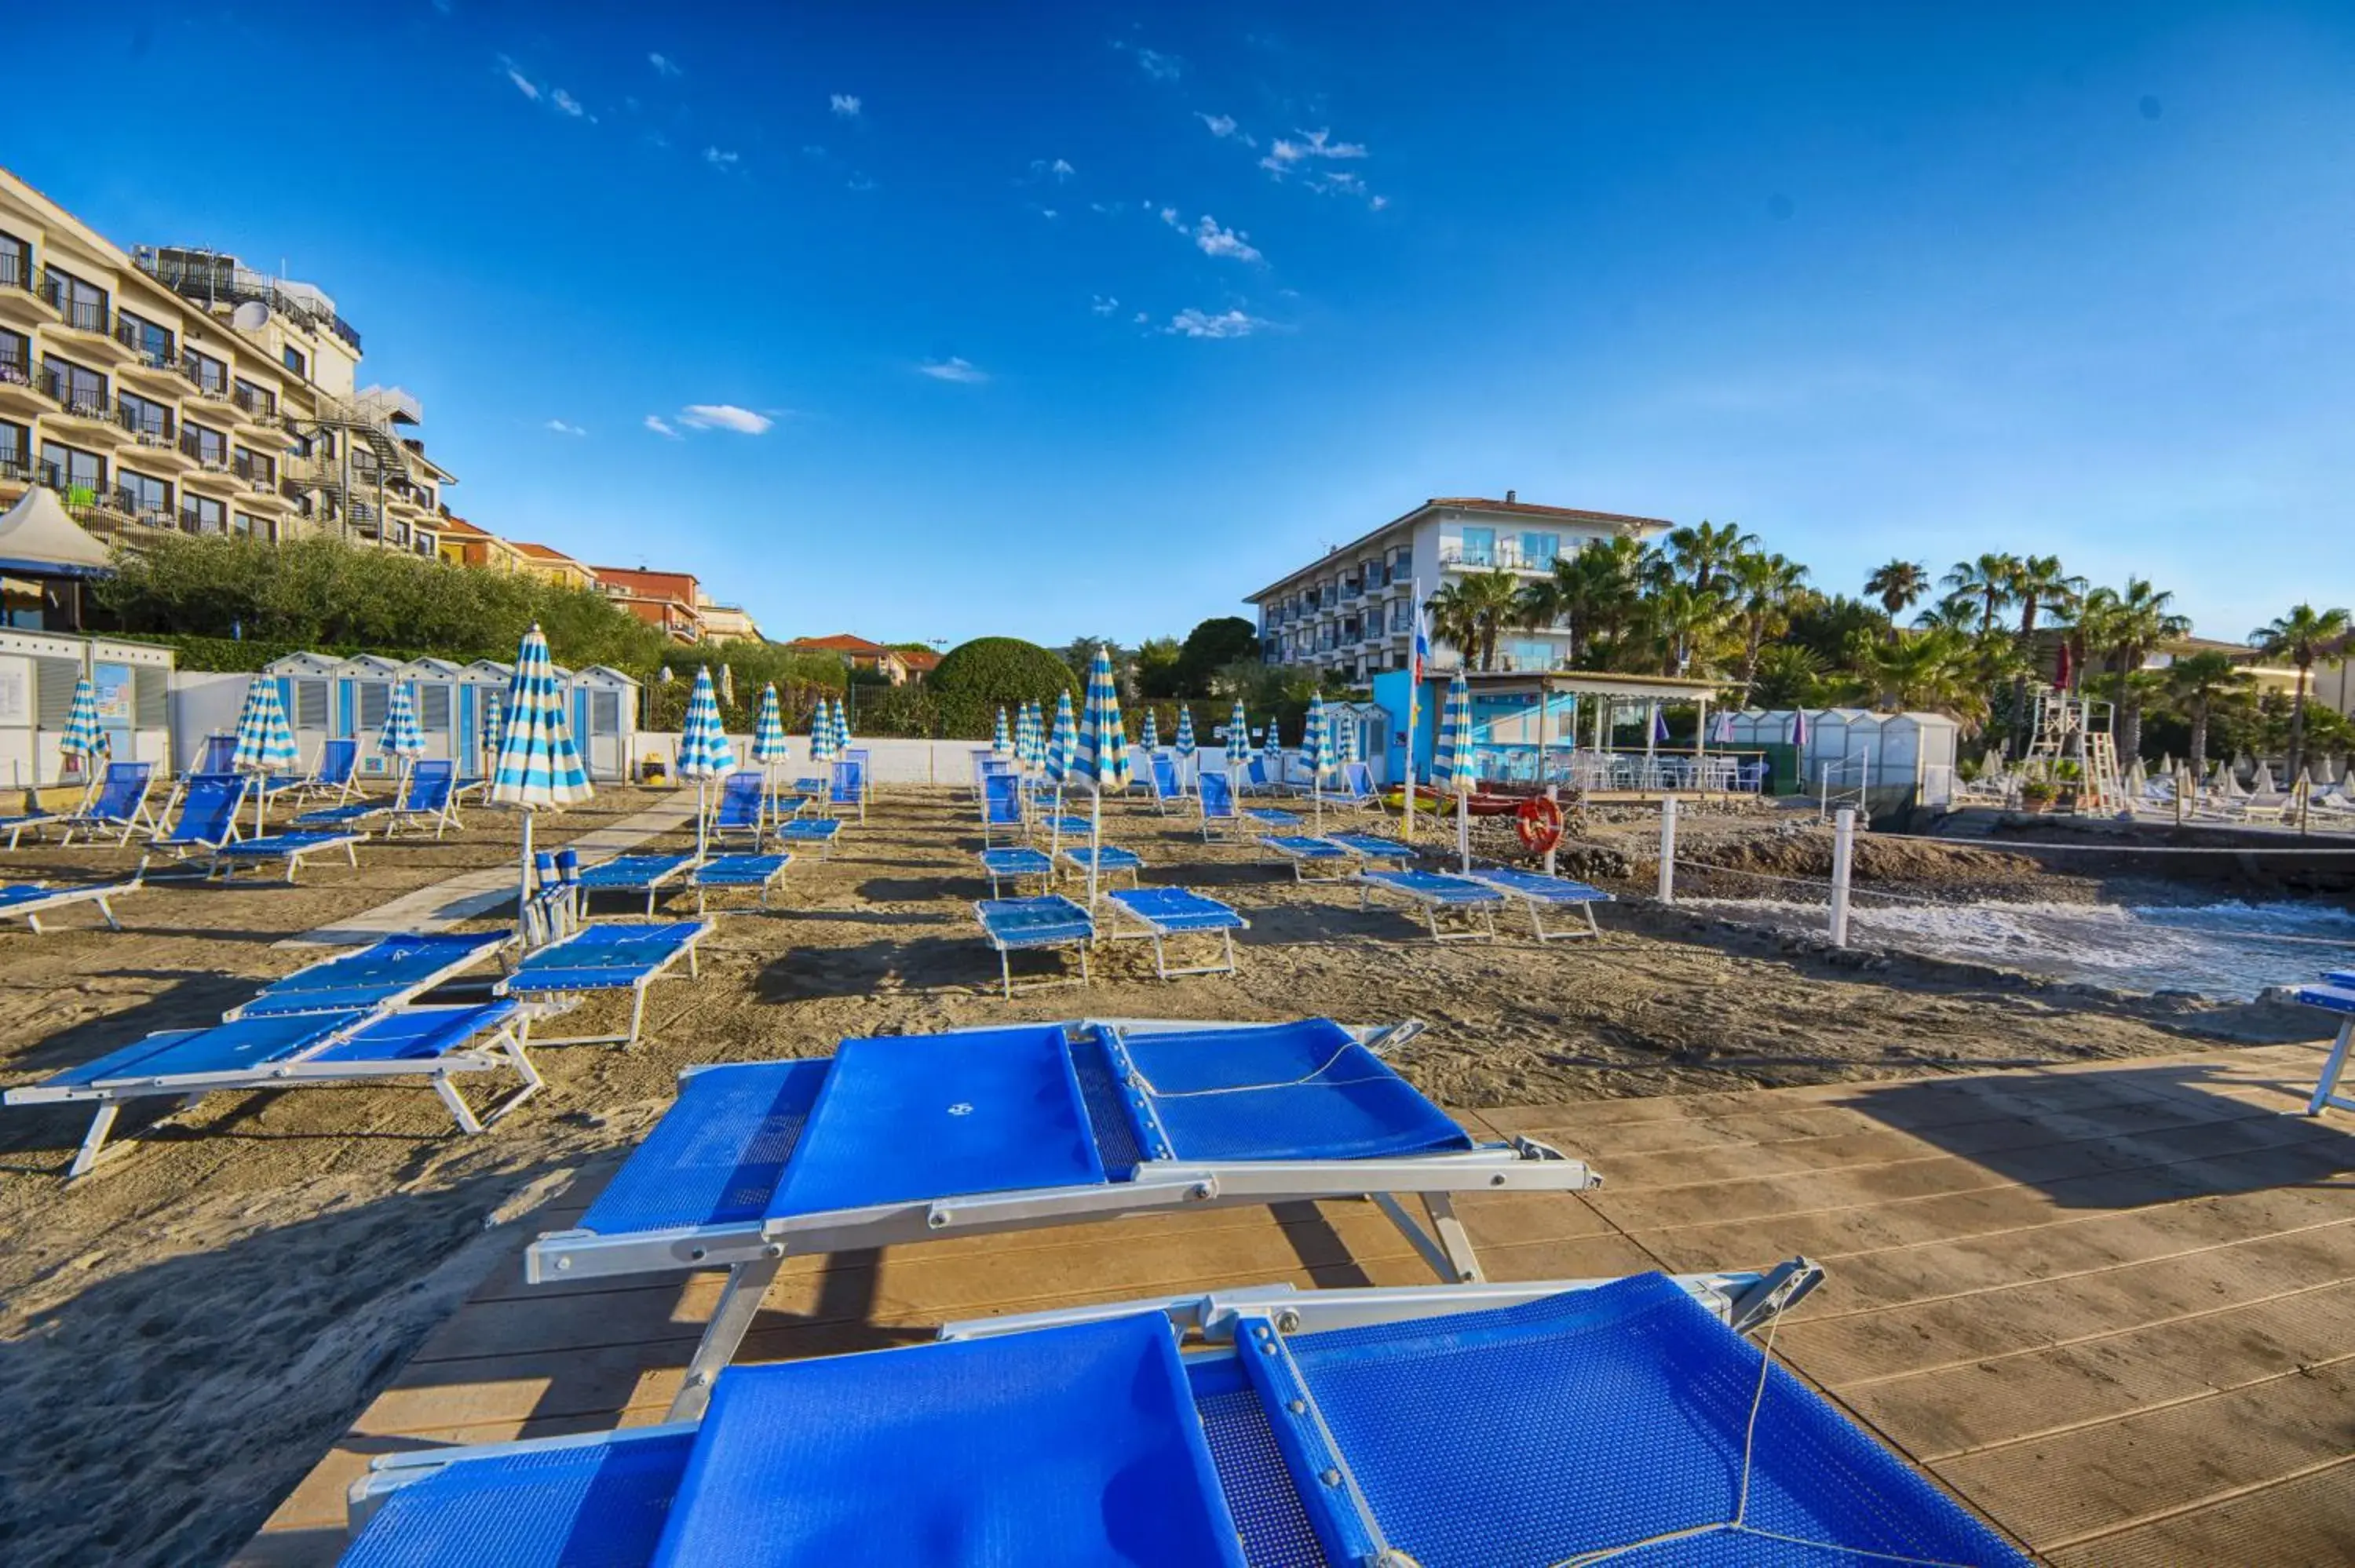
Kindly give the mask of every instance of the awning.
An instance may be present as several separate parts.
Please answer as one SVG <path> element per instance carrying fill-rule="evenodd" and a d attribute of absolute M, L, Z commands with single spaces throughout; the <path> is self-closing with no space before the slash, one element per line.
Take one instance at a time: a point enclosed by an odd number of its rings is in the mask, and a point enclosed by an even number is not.
<path fill-rule="evenodd" d="M 80 528 L 67 514 L 54 492 L 38 485 L 30 488 L 0 519 L 0 570 L 46 577 L 90 577 L 112 575 L 115 567 L 108 547 Z"/>

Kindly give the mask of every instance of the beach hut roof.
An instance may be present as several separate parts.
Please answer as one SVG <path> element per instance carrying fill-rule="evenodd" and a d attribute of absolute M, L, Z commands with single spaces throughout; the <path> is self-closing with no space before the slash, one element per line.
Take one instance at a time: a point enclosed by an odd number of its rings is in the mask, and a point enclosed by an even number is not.
<path fill-rule="evenodd" d="M 353 656 L 343 662 L 340 673 L 358 678 L 390 678 L 399 676 L 406 667 L 402 663 L 381 655 L 365 653 Z"/>
<path fill-rule="evenodd" d="M 586 684 L 620 689 L 636 689 L 639 683 L 634 678 L 612 667 L 600 664 L 592 664 L 579 671 L 574 678 Z"/>
<path fill-rule="evenodd" d="M 340 658 L 310 652 L 297 652 L 271 661 L 262 666 L 263 673 L 274 675 L 294 675 L 325 676 L 337 670 L 346 661 Z"/>
<path fill-rule="evenodd" d="M 412 661 L 405 668 L 406 673 L 420 678 L 443 680 L 455 678 L 462 673 L 462 667 L 450 662 L 428 656 Z"/>

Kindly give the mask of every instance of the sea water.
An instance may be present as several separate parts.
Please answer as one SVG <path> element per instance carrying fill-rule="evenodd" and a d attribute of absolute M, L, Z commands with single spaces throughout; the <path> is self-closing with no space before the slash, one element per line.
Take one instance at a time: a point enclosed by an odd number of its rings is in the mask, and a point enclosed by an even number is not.
<path fill-rule="evenodd" d="M 2137 905 L 2033 902 L 1898 903 L 1863 895 L 1850 906 L 1850 941 L 2135 991 L 2179 991 L 2220 1000 L 2248 1000 L 2267 987 L 2312 982 L 2326 969 L 2355 968 L 2355 914 L 2339 906 L 2300 902 Z M 1679 906 L 1796 928 L 1824 929 L 1828 917 L 1823 903 L 1726 899 L 1678 899 Z"/>

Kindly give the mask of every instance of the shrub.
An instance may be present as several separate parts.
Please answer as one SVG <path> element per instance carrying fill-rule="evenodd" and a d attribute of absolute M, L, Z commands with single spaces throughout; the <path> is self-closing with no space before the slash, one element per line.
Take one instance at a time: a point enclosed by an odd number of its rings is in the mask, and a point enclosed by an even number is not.
<path fill-rule="evenodd" d="M 972 640 L 951 650 L 923 683 L 932 702 L 937 734 L 964 738 L 987 738 L 992 733 L 996 712 L 1002 705 L 1011 712 L 1022 700 L 1039 699 L 1051 710 L 1058 691 L 1070 690 L 1076 704 L 1083 694 L 1080 679 L 1063 659 L 1049 650 L 1018 639 L 992 637 Z"/>

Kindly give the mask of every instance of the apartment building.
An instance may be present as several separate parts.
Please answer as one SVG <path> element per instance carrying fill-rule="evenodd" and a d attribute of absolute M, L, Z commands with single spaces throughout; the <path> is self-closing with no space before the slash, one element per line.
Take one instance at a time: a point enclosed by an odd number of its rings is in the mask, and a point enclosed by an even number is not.
<path fill-rule="evenodd" d="M 735 641 L 763 641 L 762 635 L 752 617 L 741 607 L 719 604 L 698 588 L 696 609 L 701 624 L 704 641 L 716 643 Z"/>
<path fill-rule="evenodd" d="M 454 482 L 410 431 L 422 418 L 416 398 L 398 388 L 357 386 L 361 338 L 318 288 L 261 274 L 218 252 L 170 246 L 121 249 L 6 170 L 0 170 L 0 507 L 37 482 L 57 491 L 75 522 L 101 538 L 134 541 L 161 531 L 287 539 L 319 532 L 433 556 L 443 488 Z"/>
<path fill-rule="evenodd" d="M 704 640 L 703 623 L 696 607 L 699 592 L 698 579 L 691 574 L 599 566 L 592 568 L 598 588 L 620 608 L 680 643 L 696 643 Z"/>
<path fill-rule="evenodd" d="M 497 572 L 519 572 L 524 570 L 527 558 L 517 546 L 453 514 L 445 514 L 438 519 L 434 531 L 436 557 L 448 564 Z"/>
<path fill-rule="evenodd" d="M 920 672 L 912 666 L 907 652 L 847 632 L 817 637 L 795 639 L 786 645 L 794 652 L 828 654 L 839 658 L 850 670 L 880 673 L 892 685 L 903 685 L 918 673 L 926 673 L 939 660 L 931 657 Z"/>
<path fill-rule="evenodd" d="M 507 545 L 519 558 L 519 569 L 560 588 L 581 589 L 595 588 L 599 578 L 592 569 L 553 547 L 535 543 L 497 541 Z"/>
<path fill-rule="evenodd" d="M 1257 608 L 1263 662 L 1334 671 L 1355 682 L 1408 665 L 1415 609 L 1412 588 L 1418 584 L 1424 599 L 1465 573 L 1503 569 L 1528 582 L 1550 575 L 1554 560 L 1592 542 L 1625 535 L 1646 542 L 1674 526 L 1666 520 L 1523 503 L 1509 489 L 1503 499 L 1435 497 L 1245 598 Z M 1506 669 L 1539 670 L 1562 667 L 1571 643 L 1566 630 L 1510 631 L 1498 644 L 1498 663 Z M 1455 662 L 1455 651 L 1434 644 L 1433 663 L 1443 667 Z"/>

